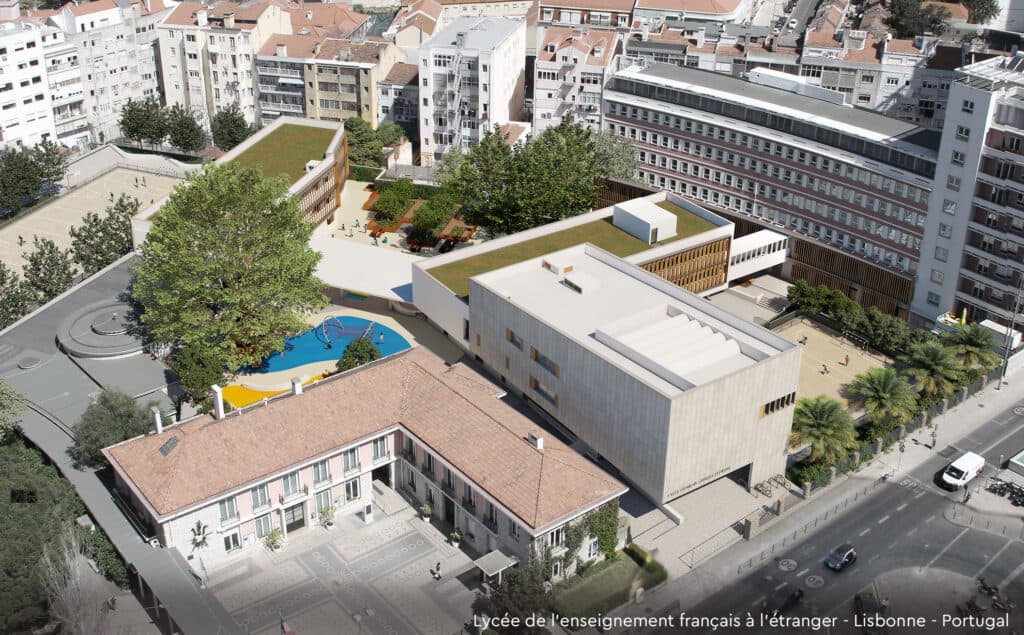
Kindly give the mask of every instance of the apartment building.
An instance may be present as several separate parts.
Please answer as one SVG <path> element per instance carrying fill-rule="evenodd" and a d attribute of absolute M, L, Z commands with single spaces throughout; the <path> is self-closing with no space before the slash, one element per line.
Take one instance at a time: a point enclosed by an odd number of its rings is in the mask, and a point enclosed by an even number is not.
<path fill-rule="evenodd" d="M 31 147 L 45 139 L 55 140 L 57 136 L 53 109 L 51 104 L 49 83 L 46 76 L 45 54 L 42 42 L 42 29 L 36 25 L 12 21 L 0 23 L 0 55 L 4 60 L 3 71 L 0 75 L 0 138 L 4 147 Z"/>
<path fill-rule="evenodd" d="M 387 76 L 379 82 L 378 117 L 379 122 L 390 121 L 401 125 L 408 130 L 417 130 L 419 89 L 418 84 L 419 70 L 416 64 L 397 62 L 392 67 Z M 418 138 L 419 134 L 411 134 L 411 138 Z"/>
<path fill-rule="evenodd" d="M 421 138 L 420 161 L 422 165 L 431 165 L 453 147 L 465 150 L 482 137 L 482 128 L 496 126 L 519 119 L 522 115 L 525 87 L 525 71 L 526 21 L 520 18 L 490 17 L 482 18 L 460 17 L 434 35 L 420 48 L 419 61 L 420 91 L 419 124 Z"/>
<path fill-rule="evenodd" d="M 538 28 L 538 50 L 534 66 L 533 129 L 538 135 L 548 127 L 557 125 L 567 116 L 594 130 L 600 130 L 601 94 L 606 78 L 611 75 L 613 61 L 619 45 L 619 34 L 610 29 L 591 29 L 587 27 L 549 27 Z"/>
<path fill-rule="evenodd" d="M 684 19 L 697 22 L 730 23 L 740 23 L 748 21 L 753 4 L 752 0 L 636 0 L 633 17 L 641 21 L 653 21 L 667 19 Z"/>
<path fill-rule="evenodd" d="M 416 50 L 430 38 L 435 32 L 441 28 L 442 5 L 436 0 L 416 0 L 399 9 L 388 28 L 384 33 L 384 37 L 393 41 L 398 46 L 410 53 Z"/>
<path fill-rule="evenodd" d="M 274 528 L 288 537 L 316 525 L 325 509 L 371 523 L 383 489 L 401 489 L 418 500 L 431 503 L 436 517 L 459 528 L 469 546 L 482 553 L 499 552 L 512 562 L 527 562 L 534 544 L 552 546 L 555 579 L 569 573 L 574 563 L 557 561 L 565 542 L 565 528 L 602 504 L 615 503 L 627 488 L 537 426 L 500 399 L 504 391 L 464 365 L 449 366 L 434 354 L 418 347 L 303 388 L 297 381 L 292 393 L 225 416 L 219 403 L 214 412 L 104 449 L 115 473 L 116 487 L 165 547 L 196 556 L 192 566 L 213 569 L 257 548 Z M 600 551 L 585 543 L 579 554 L 584 561 L 598 559 Z M 202 541 L 195 539 L 195 527 L 201 527 Z"/>
<path fill-rule="evenodd" d="M 970 321 L 992 320 L 1006 326 L 1015 318 L 1020 325 L 1024 306 L 1016 304 L 1024 273 L 1024 155 L 1024 52 L 1012 56 L 988 59 L 960 68 L 950 88 L 946 118 L 921 254 L 922 261 L 914 303 L 914 311 L 929 321 L 948 311 L 966 315 Z"/>
<path fill-rule="evenodd" d="M 380 86 L 395 64 L 406 60 L 405 54 L 394 44 L 381 38 L 359 39 L 341 39 L 322 35 L 321 29 L 303 28 L 296 35 L 276 34 L 269 37 L 257 55 L 256 63 L 261 120 L 265 125 L 283 114 L 296 115 L 331 121 L 340 121 L 353 116 L 362 118 L 376 128 L 379 122 Z"/>
<path fill-rule="evenodd" d="M 538 26 L 574 26 L 583 25 L 598 28 L 629 29 L 633 22 L 633 11 L 635 0 L 538 0 Z"/>
<path fill-rule="evenodd" d="M 785 276 L 842 289 L 859 303 L 906 317 L 910 310 L 937 157 L 937 135 L 913 125 L 868 111 L 850 108 L 717 74 L 658 63 L 644 68 L 636 66 L 616 72 L 604 93 L 604 129 L 632 141 L 640 159 L 639 177 L 652 185 L 689 196 L 735 222 L 740 236 L 755 228 L 772 227 L 791 236 L 790 258 L 784 269 Z"/>
<path fill-rule="evenodd" d="M 46 23 L 42 28 L 43 32 L 42 38 L 50 96 L 57 136 L 56 140 L 65 147 L 83 149 L 90 143 L 90 130 L 101 130 L 102 117 L 96 115 L 90 116 L 90 110 L 86 100 L 86 89 L 83 83 L 78 48 L 62 29 Z"/>

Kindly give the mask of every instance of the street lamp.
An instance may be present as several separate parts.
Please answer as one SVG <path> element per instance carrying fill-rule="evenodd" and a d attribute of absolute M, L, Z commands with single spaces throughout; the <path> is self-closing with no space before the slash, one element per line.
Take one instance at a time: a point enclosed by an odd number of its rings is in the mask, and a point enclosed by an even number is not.
<path fill-rule="evenodd" d="M 1024 295 L 1024 272 L 1021 272 L 1016 295 L 1014 302 L 1011 308 L 1011 318 L 1010 325 L 1005 335 L 1003 346 L 1004 349 L 1002 362 L 1000 368 L 1000 372 L 996 389 L 1000 391 L 1007 371 L 1008 360 L 1019 309 L 1021 307 L 1022 295 Z"/>

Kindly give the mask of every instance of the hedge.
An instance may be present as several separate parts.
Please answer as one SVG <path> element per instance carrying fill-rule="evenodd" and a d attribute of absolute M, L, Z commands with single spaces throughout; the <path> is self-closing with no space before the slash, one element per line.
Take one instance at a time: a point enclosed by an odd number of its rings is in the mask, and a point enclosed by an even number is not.
<path fill-rule="evenodd" d="M 375 188 L 382 193 L 396 186 L 402 187 L 407 183 L 411 188 L 408 195 L 413 199 L 421 199 L 428 200 L 432 198 L 441 191 L 441 187 L 430 185 L 413 183 L 408 179 L 386 180 L 382 179 L 375 182 Z"/>
<path fill-rule="evenodd" d="M 372 182 L 376 181 L 383 172 L 383 168 L 357 165 L 350 165 L 348 178 L 357 181 L 365 181 Z"/>

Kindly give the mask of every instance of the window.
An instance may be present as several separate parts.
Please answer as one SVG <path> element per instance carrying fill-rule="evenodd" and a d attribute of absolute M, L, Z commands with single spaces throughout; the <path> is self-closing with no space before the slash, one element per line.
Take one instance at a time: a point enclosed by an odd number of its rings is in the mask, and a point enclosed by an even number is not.
<path fill-rule="evenodd" d="M 523 342 L 522 338 L 518 336 L 510 329 L 506 329 L 506 340 L 514 346 L 520 350 L 523 350 Z"/>
<path fill-rule="evenodd" d="M 560 370 L 559 365 L 549 358 L 539 352 L 536 348 L 531 346 L 531 359 L 543 368 L 556 377 L 559 377 Z"/>
<path fill-rule="evenodd" d="M 951 190 L 960 191 L 961 177 L 951 175 L 947 177 L 946 187 Z"/>
<path fill-rule="evenodd" d="M 251 489 L 252 506 L 255 511 L 269 505 L 269 500 L 267 486 L 265 485 L 261 485 Z"/>
<path fill-rule="evenodd" d="M 269 534 L 272 528 L 270 514 L 266 514 L 255 519 L 256 536 L 259 538 L 263 538 Z"/>
<path fill-rule="evenodd" d="M 313 476 L 314 484 L 318 484 L 330 481 L 329 461 L 325 459 L 314 464 L 313 467 Z"/>
<path fill-rule="evenodd" d="M 288 474 L 282 478 L 282 482 L 285 498 L 293 496 L 299 492 L 299 475 L 297 471 Z"/>
<path fill-rule="evenodd" d="M 886 80 L 886 85 L 889 86 L 898 86 L 899 84 L 899 78 L 895 77 L 888 77 Z"/>
<path fill-rule="evenodd" d="M 596 538 L 592 537 L 588 548 L 587 557 L 589 558 L 593 558 L 597 557 L 600 553 L 600 547 L 599 543 Z"/>
<path fill-rule="evenodd" d="M 435 463 L 434 458 L 432 454 L 426 453 L 424 461 L 424 469 L 429 475 L 433 476 L 435 472 Z"/>
<path fill-rule="evenodd" d="M 943 211 L 948 214 L 953 215 L 956 211 L 957 204 L 954 200 L 945 199 L 943 203 Z"/>
<path fill-rule="evenodd" d="M 491 526 L 496 528 L 498 521 L 497 511 L 493 504 L 488 501 L 486 509 L 485 522 Z"/>
<path fill-rule="evenodd" d="M 226 523 L 238 518 L 238 515 L 234 496 L 228 499 L 220 501 L 219 504 L 220 517 L 221 523 Z"/>
<path fill-rule="evenodd" d="M 509 535 L 514 538 L 518 538 L 520 533 L 518 525 L 515 522 L 511 521 L 509 523 Z"/>
<path fill-rule="evenodd" d="M 558 578 L 562 573 L 563 565 L 562 560 L 554 560 L 552 567 L 552 577 Z"/>
<path fill-rule="evenodd" d="M 948 249 L 943 247 L 938 247 L 938 245 L 935 249 L 935 259 L 940 262 L 947 262 L 948 258 Z"/>
<path fill-rule="evenodd" d="M 224 543 L 225 551 L 229 552 L 240 548 L 240 542 L 239 533 L 235 531 L 224 536 Z"/>
<path fill-rule="evenodd" d="M 956 131 L 956 139 L 965 141 L 968 140 L 970 135 L 970 129 L 964 126 L 957 126 Z"/>
<path fill-rule="evenodd" d="M 951 238 L 952 234 L 952 226 L 944 223 L 940 223 L 938 231 L 939 236 L 945 238 Z"/>
<path fill-rule="evenodd" d="M 556 393 L 536 379 L 535 377 L 531 376 L 530 379 L 530 386 L 536 394 L 552 405 L 556 407 L 558 406 L 558 397 Z"/>
<path fill-rule="evenodd" d="M 972 100 L 964 100 L 962 104 L 962 112 L 967 113 L 973 113 L 975 105 Z"/>
<path fill-rule="evenodd" d="M 932 292 L 928 292 L 927 297 L 927 302 L 934 306 L 939 306 L 941 301 L 941 297 L 936 293 Z"/>
<path fill-rule="evenodd" d="M 454 476 L 450 469 L 446 467 L 443 467 L 443 474 L 442 483 L 445 488 L 449 490 L 454 490 L 455 483 L 454 482 Z"/>
<path fill-rule="evenodd" d="M 944 280 L 944 274 L 941 270 L 933 269 L 930 277 L 932 282 L 941 284 Z"/>
<path fill-rule="evenodd" d="M 381 437 L 377 439 L 374 439 L 372 443 L 373 453 L 373 458 L 375 461 L 388 458 L 388 450 L 387 437 Z"/>
<path fill-rule="evenodd" d="M 953 151 L 951 161 L 952 165 L 964 166 L 966 157 L 964 153 L 960 151 Z"/>
<path fill-rule="evenodd" d="M 561 547 L 565 545 L 566 535 L 566 529 L 564 525 L 552 531 L 549 535 L 549 546 L 553 548 Z"/>
<path fill-rule="evenodd" d="M 345 482 L 344 486 L 345 488 L 346 502 L 351 502 L 359 498 L 359 480 L 356 478 Z"/>
<path fill-rule="evenodd" d="M 330 488 L 321 492 L 316 495 L 316 509 L 318 513 L 322 513 L 327 509 L 333 507 L 333 502 Z"/>
<path fill-rule="evenodd" d="M 347 473 L 361 469 L 360 467 L 357 449 L 353 448 L 344 452 L 343 455 L 344 472 Z"/>

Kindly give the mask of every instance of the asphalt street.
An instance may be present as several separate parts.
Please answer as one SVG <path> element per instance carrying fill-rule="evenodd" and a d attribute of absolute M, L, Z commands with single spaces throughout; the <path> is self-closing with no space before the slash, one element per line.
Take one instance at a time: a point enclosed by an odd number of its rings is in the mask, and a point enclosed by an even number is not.
<path fill-rule="evenodd" d="M 1021 624 L 1024 611 L 1024 541 L 953 524 L 943 516 L 943 511 L 963 497 L 962 492 L 950 493 L 934 484 L 935 475 L 965 449 L 981 453 L 989 462 L 985 474 L 993 473 L 998 462 L 1024 449 L 1024 416 L 1015 414 L 1012 408 L 998 414 L 968 436 L 957 440 L 945 440 L 939 428 L 936 454 L 919 467 L 877 487 L 802 539 L 796 538 L 762 562 L 756 562 L 734 583 L 687 612 L 693 616 L 759 615 L 763 601 L 774 602 L 800 588 L 805 595 L 786 616 L 812 616 L 831 615 L 849 619 L 852 614 L 852 599 L 858 592 L 871 587 L 877 576 L 906 568 L 933 573 L 954 572 L 972 579 L 983 576 L 1019 605 L 1011 621 Z M 834 547 L 845 542 L 853 543 L 859 555 L 856 563 L 838 574 L 824 567 L 823 560 Z M 916 441 L 931 445 L 930 431 L 919 431 Z M 750 628 L 714 630 L 714 632 L 751 632 Z M 945 610 L 956 615 L 956 605 L 953 601 Z M 1007 504 L 1007 514 L 1021 511 Z"/>

